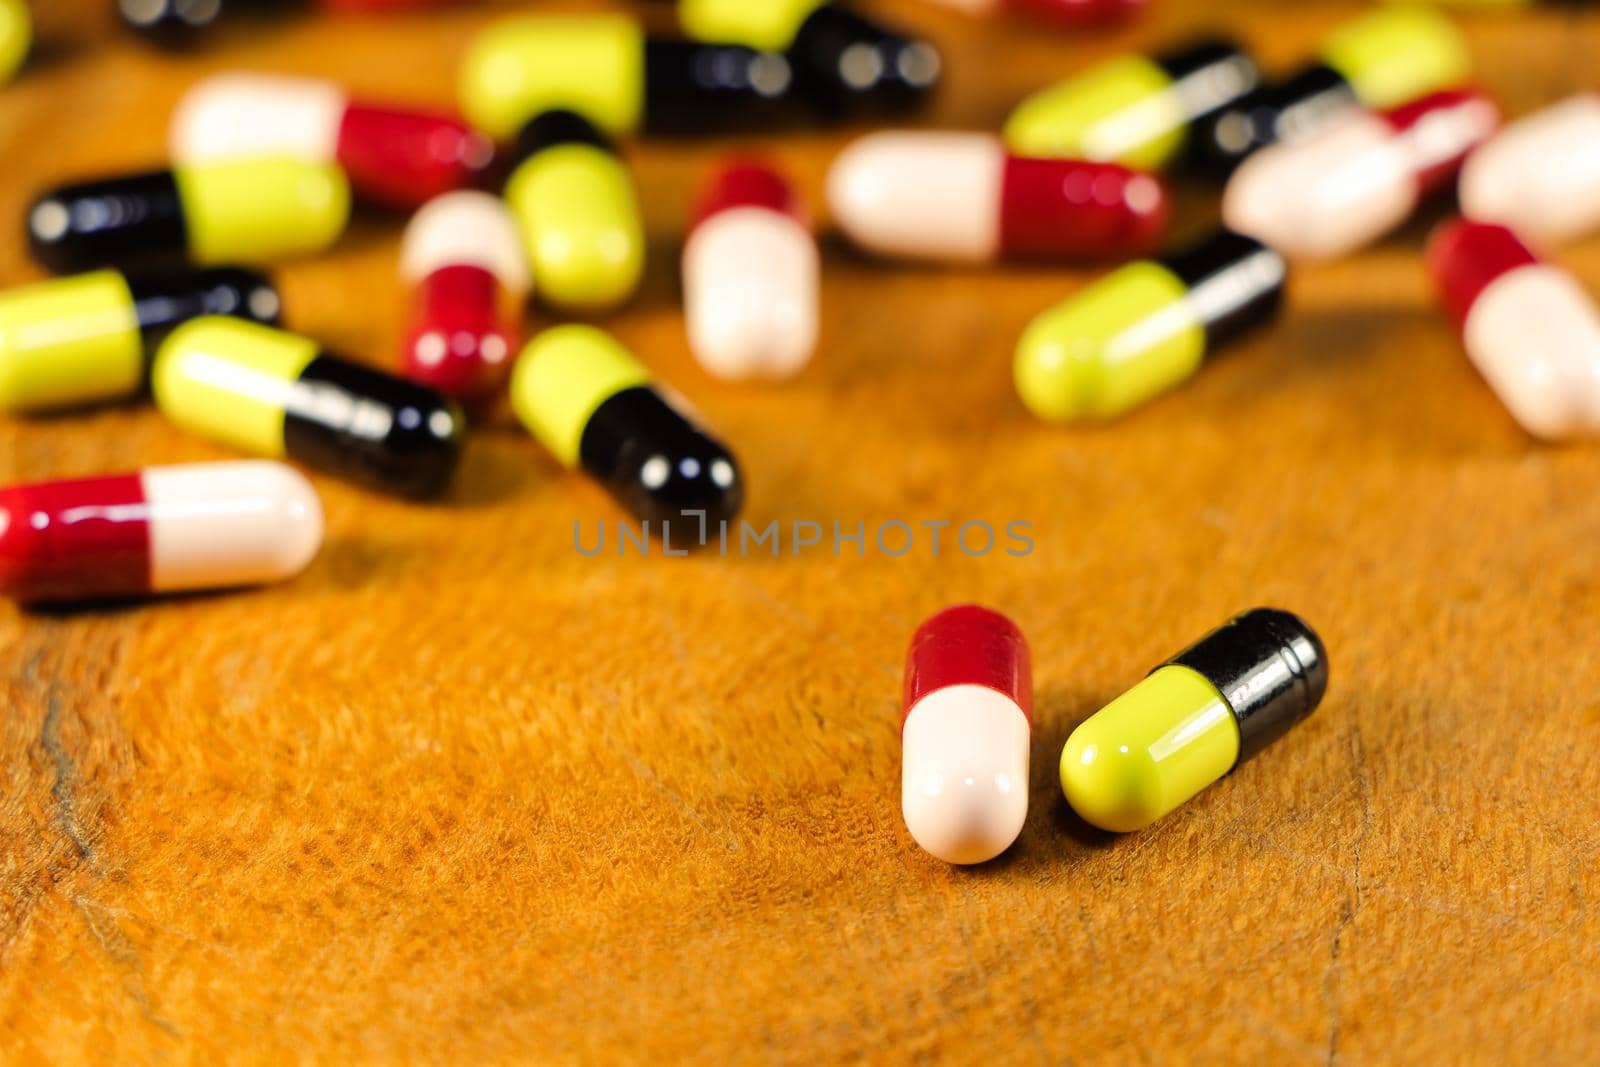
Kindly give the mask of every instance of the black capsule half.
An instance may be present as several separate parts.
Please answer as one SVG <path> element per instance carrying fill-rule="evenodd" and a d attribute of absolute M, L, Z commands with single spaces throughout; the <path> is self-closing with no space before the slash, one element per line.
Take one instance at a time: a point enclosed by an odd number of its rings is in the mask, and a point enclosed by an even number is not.
<path fill-rule="evenodd" d="M 1210 177 L 1225 179 L 1251 154 L 1278 141 L 1288 140 L 1325 122 L 1329 115 L 1360 103 L 1348 79 L 1330 67 L 1318 64 L 1283 82 L 1256 90 L 1198 123 L 1192 128 L 1188 162 L 1192 168 Z"/>
<path fill-rule="evenodd" d="M 132 273 L 125 276 L 139 328 L 147 342 L 153 342 L 181 323 L 207 315 L 224 315 L 272 326 L 279 324 L 282 310 L 281 297 L 271 281 L 262 273 L 238 268 L 212 268 L 152 273 Z"/>
<path fill-rule="evenodd" d="M 182 198 L 173 171 L 157 171 L 122 177 L 60 186 L 35 199 L 26 219 L 28 246 L 37 263 L 57 273 L 72 273 L 109 265 L 122 265 L 181 260 L 188 248 L 188 231 Z"/>
<path fill-rule="evenodd" d="M 644 47 L 645 109 L 643 124 L 649 134 L 690 134 L 763 130 L 791 119 L 795 102 L 795 77 L 787 57 L 742 46 L 650 37 Z"/>
<path fill-rule="evenodd" d="M 1241 100 L 1261 86 L 1260 71 L 1254 59 L 1232 40 L 1220 37 L 1203 39 L 1180 49 L 1154 57 L 1154 61 L 1171 79 L 1171 92 L 1177 96 L 1186 122 L 1191 124 L 1203 121 Z"/>
<path fill-rule="evenodd" d="M 735 519 L 743 503 L 742 481 L 736 461 L 727 448 L 696 426 L 650 385 L 623 389 L 602 402 L 584 427 L 579 448 L 579 465 L 602 483 L 624 508 L 653 525 L 667 522 L 692 540 L 700 537 L 702 518 L 707 539 L 714 538 L 718 523 Z M 685 544 L 684 537 L 674 533 L 674 545 Z"/>
<path fill-rule="evenodd" d="M 284 448 L 290 458 L 390 493 L 420 498 L 437 495 L 447 486 L 458 464 L 465 423 L 460 410 L 442 394 L 427 387 L 325 353 L 311 360 L 298 377 L 285 407 Z"/>
<path fill-rule="evenodd" d="M 1206 678 L 1221 693 L 1240 729 L 1240 763 L 1254 755 L 1307 716 L 1320 704 L 1328 685 L 1327 653 L 1318 635 L 1296 615 L 1277 609 L 1259 608 L 1237 616 L 1164 664 L 1185 666 Z"/>
<path fill-rule="evenodd" d="M 930 42 L 900 33 L 837 4 L 826 4 L 809 15 L 799 28 L 787 53 L 794 68 L 797 89 L 812 105 L 828 115 L 836 116 L 872 112 L 881 113 L 905 110 L 925 100 L 938 83 L 943 68 L 940 53 Z"/>
<path fill-rule="evenodd" d="M 590 121 L 576 112 L 565 109 L 550 109 L 539 114 L 524 124 L 516 136 L 510 158 L 512 166 L 518 165 L 540 152 L 553 147 L 570 144 L 587 145 L 614 154 L 616 150 L 611 141 Z"/>
<path fill-rule="evenodd" d="M 1217 347 L 1271 320 L 1282 305 L 1288 263 L 1279 254 L 1253 238 L 1221 228 L 1199 242 L 1164 259 L 1160 262 L 1184 283 L 1188 291 L 1186 302 L 1205 330 L 1208 351 L 1215 351 Z"/>

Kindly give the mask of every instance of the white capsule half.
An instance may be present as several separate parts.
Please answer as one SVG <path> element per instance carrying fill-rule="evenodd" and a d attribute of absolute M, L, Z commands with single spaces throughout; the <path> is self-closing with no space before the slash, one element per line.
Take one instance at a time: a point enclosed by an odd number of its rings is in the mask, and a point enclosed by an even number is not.
<path fill-rule="evenodd" d="M 190 89 L 175 109 L 168 134 L 172 159 L 179 163 L 256 156 L 287 156 L 325 162 L 337 159 L 341 125 L 349 100 L 344 90 L 335 83 L 314 79 L 245 73 L 224 73 L 205 78 Z"/>
<path fill-rule="evenodd" d="M 1266 147 L 1246 160 L 1225 187 L 1222 216 L 1228 228 L 1256 238 L 1287 257 L 1310 260 L 1330 259 L 1360 248 L 1401 224 L 1415 208 L 1418 194 L 1415 172 L 1405 142 L 1382 117 L 1355 111 L 1306 139 Z"/>
<path fill-rule="evenodd" d="M 456 191 L 433 198 L 414 215 L 405 232 L 401 255 L 401 277 L 413 284 L 442 268 L 452 266 L 474 266 L 492 273 L 504 288 L 519 297 L 525 297 L 532 286 L 530 267 L 517 222 L 501 198 L 479 191 Z"/>
<path fill-rule="evenodd" d="M 951 685 L 924 696 L 906 716 L 903 733 L 902 811 L 908 829 L 920 847 L 941 860 L 956 864 L 976 864 L 997 857 L 1019 837 L 1028 811 L 1030 723 L 1020 707 L 1004 694 L 980 684 Z"/>
<path fill-rule="evenodd" d="M 323 513 L 317 493 L 302 475 L 284 464 L 271 461 L 241 461 L 146 468 L 139 474 L 149 514 L 151 590 L 167 592 L 262 584 L 284 580 L 302 571 L 318 553 L 323 539 Z"/>
<path fill-rule="evenodd" d="M 1464 215 L 1475 220 L 1505 224 L 1536 244 L 1549 244 L 1575 238 L 1600 227 L 1600 95 L 1588 94 L 1573 97 L 1512 123 L 1468 159 L 1460 180 L 1460 197 Z"/>
<path fill-rule="evenodd" d="M 985 134 L 937 132 L 888 131 L 867 135 L 848 146 L 832 164 L 826 189 L 834 219 L 855 244 L 873 253 L 888 256 L 984 263 L 995 258 L 1000 246 L 1005 153 L 999 139 Z"/>
<path fill-rule="evenodd" d="M 1551 440 L 1600 433 L 1600 313 L 1588 295 L 1571 275 L 1552 265 L 1538 264 L 1514 268 L 1494 280 L 1477 296 L 1464 322 L 1463 337 L 1465 348 L 1482 375 L 1518 422 L 1533 435 Z"/>
<path fill-rule="evenodd" d="M 811 231 L 790 215 L 764 207 L 744 206 L 718 211 L 694 228 L 682 255 L 686 318 L 691 348 L 699 362 L 712 374 L 728 379 L 758 378 L 783 379 L 798 373 L 812 357 L 818 338 L 820 257 Z"/>

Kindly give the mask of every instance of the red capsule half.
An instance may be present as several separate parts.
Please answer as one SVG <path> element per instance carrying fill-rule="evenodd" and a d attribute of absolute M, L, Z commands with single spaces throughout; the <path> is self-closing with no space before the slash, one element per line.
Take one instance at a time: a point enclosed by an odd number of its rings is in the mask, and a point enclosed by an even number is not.
<path fill-rule="evenodd" d="M 1458 220 L 1440 229 L 1430 241 L 1427 259 L 1442 301 L 1459 326 L 1469 356 L 1513 416 L 1528 432 L 1551 440 L 1600 433 L 1600 312 L 1582 286 L 1563 269 L 1543 262 L 1506 226 Z"/>
<path fill-rule="evenodd" d="M 828 179 L 829 201 L 837 221 L 854 242 L 869 251 L 888 256 L 981 262 L 1002 258 L 1128 258 L 1153 250 L 1165 229 L 1171 209 L 1166 189 L 1157 177 L 1116 164 L 1072 160 L 1024 158 L 1008 155 L 999 139 L 985 134 L 898 131 L 872 134 L 853 142 L 834 163 Z"/>
<path fill-rule="evenodd" d="M 517 316 L 531 289 L 529 268 L 514 218 L 499 198 L 477 191 L 458 191 L 437 198 L 420 210 L 406 229 L 401 256 L 401 277 L 415 288 L 413 321 L 403 343 L 402 362 L 406 376 L 469 404 L 484 399 L 503 386 L 521 339 Z"/>
<path fill-rule="evenodd" d="M 373 200 L 396 206 L 417 206 L 440 194 L 477 184 L 494 160 L 494 144 L 453 113 L 352 100 L 338 84 L 314 79 L 235 73 L 210 76 L 189 91 L 174 114 L 170 139 L 174 160 L 187 163 L 231 157 L 288 155 L 341 165 L 356 191 Z"/>
<path fill-rule="evenodd" d="M 1003 852 L 1017 837 L 1026 818 L 1032 701 L 1031 658 L 1023 633 L 1006 616 L 974 604 L 944 610 L 924 622 L 913 637 L 907 657 L 902 722 L 902 811 L 908 828 L 920 847 L 946 862 L 965 864 L 983 862 Z"/>

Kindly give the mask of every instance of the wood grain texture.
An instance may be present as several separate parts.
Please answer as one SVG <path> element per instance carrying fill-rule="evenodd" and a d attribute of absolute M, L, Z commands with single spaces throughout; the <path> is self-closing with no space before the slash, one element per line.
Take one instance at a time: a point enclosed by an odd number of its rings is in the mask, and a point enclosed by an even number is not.
<path fill-rule="evenodd" d="M 690 194 L 722 144 L 633 146 L 654 246 L 646 289 L 611 325 L 734 442 L 749 473 L 751 521 L 1028 520 L 1033 555 L 857 557 L 581 559 L 571 524 L 616 516 L 600 492 L 560 469 L 501 412 L 470 443 L 459 487 L 438 506 L 397 504 L 318 477 L 331 522 L 327 550 L 302 578 L 281 588 L 78 613 L 0 613 L 0 1053 L 13 1062 L 418 1061 L 638 1062 L 989 1062 L 1574 1063 L 1600 1060 L 1600 656 L 1600 450 L 1531 444 L 1479 380 L 1429 299 L 1417 225 L 1346 263 L 1297 272 L 1284 321 L 1210 366 L 1191 386 L 1103 429 L 1049 430 L 1027 417 L 1010 388 L 1010 348 L 1027 319 L 1095 271 L 886 269 L 829 246 L 823 351 L 800 380 L 780 388 L 718 384 L 686 352 L 674 267 Z M 335 75 L 370 93 L 447 101 L 457 58 L 492 8 L 355 23 L 295 19 L 227 35 L 207 52 L 167 58 L 123 40 L 96 0 L 37 2 L 45 48 L 22 80 L 0 93 L 0 284 L 34 278 L 16 233 L 26 199 L 46 182 L 159 161 L 168 108 L 201 72 L 233 66 Z M 1262 602 L 1301 611 L 1326 637 L 1334 678 L 1324 708 L 1269 752 L 1151 831 L 1116 839 L 1087 830 L 1063 809 L 1053 763 L 1075 723 L 1229 613 Z M 1038 667 L 1032 813 L 1018 846 L 981 870 L 952 870 L 917 851 L 898 816 L 898 693 L 905 640 L 925 614 L 969 597 L 1007 609 L 1029 633 Z M 930 123 L 993 128 L 1022 93 L 1094 58 L 1212 23 L 1231 26 L 1282 67 L 1360 4 L 1166 1 L 1147 23 L 1112 37 L 1061 37 L 884 0 L 883 12 L 927 28 L 949 51 L 949 88 Z M 401 330 L 395 221 L 371 216 L 329 256 L 282 271 L 291 324 L 337 349 L 388 364 Z M 33 480 L 226 455 L 134 404 L 63 417 L 0 421 L 0 477 Z M 1592 83 L 1600 52 L 1600 13 L 1465 17 L 1483 80 L 1515 114 Z M 818 207 L 825 166 L 848 130 L 749 143 L 793 167 Z M 1600 240 L 1560 256 L 1600 291 Z M 1203 227 L 1215 208 L 1199 192 L 1185 198 L 1184 229 Z"/>

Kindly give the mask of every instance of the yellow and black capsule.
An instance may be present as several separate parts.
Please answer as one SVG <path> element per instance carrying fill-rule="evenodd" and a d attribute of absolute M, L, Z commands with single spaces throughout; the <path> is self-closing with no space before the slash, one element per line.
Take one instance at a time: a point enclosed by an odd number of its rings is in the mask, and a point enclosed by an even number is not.
<path fill-rule="evenodd" d="M 289 158 L 271 157 L 219 161 L 59 187 L 40 196 L 29 210 L 27 224 L 30 247 L 37 262 L 58 273 L 186 259 L 203 267 L 231 263 L 262 264 L 325 249 L 342 234 L 350 213 L 350 189 L 338 166 Z"/>
<path fill-rule="evenodd" d="M 1170 660 L 1083 723 L 1070 736 L 1061 755 L 1060 776 L 1066 799 L 1083 820 L 1114 833 L 1138 830 L 1165 816 L 1281 736 L 1315 709 L 1325 695 L 1328 679 L 1327 655 L 1320 638 L 1300 618 L 1282 610 L 1260 608 L 1239 615 Z"/>
<path fill-rule="evenodd" d="M 415 497 L 433 496 L 445 488 L 457 465 L 464 425 L 460 411 L 436 390 L 324 353 L 315 342 L 293 334 L 236 319 L 208 316 L 178 327 L 159 348 L 152 374 L 153 393 L 161 413 L 183 428 L 250 453 L 273 458 L 288 457 L 384 491 Z"/>
<path fill-rule="evenodd" d="M 210 315 L 227 315 L 271 325 L 277 323 L 281 308 L 280 296 L 266 276 L 238 268 L 214 268 L 163 273 L 124 274 L 113 269 L 46 281 L 0 293 L 0 410 L 35 411 L 113 400 L 136 393 L 144 387 L 148 353 L 169 330 L 190 319 Z"/>
<path fill-rule="evenodd" d="M 625 347 L 601 329 L 573 324 L 549 329 L 527 344 L 515 367 L 511 389 L 513 407 L 522 423 L 567 467 L 580 467 L 599 481 L 629 512 L 651 523 L 671 522 L 682 531 L 709 531 L 738 514 L 744 495 L 737 463 L 726 447 L 699 428 L 652 384 L 648 372 Z M 682 545 L 685 535 L 679 532 L 672 543 Z"/>
<path fill-rule="evenodd" d="M 517 166 L 506 185 L 505 199 L 517 221 L 530 261 L 534 291 L 552 305 L 587 312 L 611 308 L 629 298 L 639 283 L 645 260 L 644 231 L 631 174 L 605 137 L 586 119 L 572 111 L 552 110 L 535 117 L 519 133 L 514 154 Z"/>
<path fill-rule="evenodd" d="M 811 0 L 678 0 L 680 24 L 689 36 L 700 41 L 733 42 L 766 51 L 784 51 L 793 67 L 797 93 L 825 114 L 897 111 L 924 101 L 938 84 L 942 67 L 940 54 L 931 42 L 879 24 L 840 3 Z"/>

